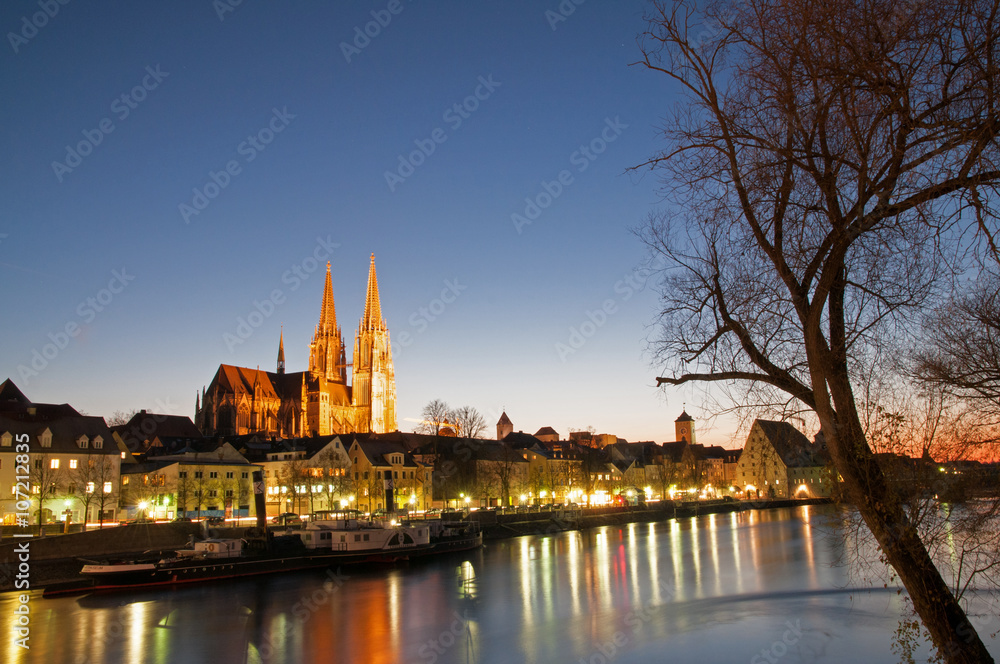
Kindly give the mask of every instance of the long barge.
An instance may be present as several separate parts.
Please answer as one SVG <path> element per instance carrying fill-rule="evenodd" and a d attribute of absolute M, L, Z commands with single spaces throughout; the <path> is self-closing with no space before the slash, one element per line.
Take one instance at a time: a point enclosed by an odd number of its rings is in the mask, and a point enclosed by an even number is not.
<path fill-rule="evenodd" d="M 86 564 L 81 570 L 82 581 L 46 588 L 44 596 L 169 586 L 345 565 L 384 565 L 482 547 L 482 533 L 475 524 L 423 521 L 405 525 L 383 520 L 335 519 L 319 519 L 279 536 L 265 529 L 251 529 L 247 538 L 213 538 L 194 543 L 191 548 L 174 551 L 173 555 L 152 561 L 126 561 L 103 564 Z"/>

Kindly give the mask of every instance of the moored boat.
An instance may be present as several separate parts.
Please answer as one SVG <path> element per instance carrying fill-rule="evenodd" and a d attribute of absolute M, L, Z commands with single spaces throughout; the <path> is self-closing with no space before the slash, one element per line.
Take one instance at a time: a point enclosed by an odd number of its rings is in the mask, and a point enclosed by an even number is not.
<path fill-rule="evenodd" d="M 190 548 L 175 551 L 174 555 L 155 561 L 127 561 L 105 564 L 87 564 L 81 570 L 81 575 L 93 579 L 91 590 L 99 590 L 184 584 L 337 565 L 376 564 L 393 563 L 433 551 L 429 526 L 405 526 L 389 522 L 340 519 L 336 520 L 318 520 L 280 535 L 266 532 L 260 538 L 213 538 L 197 542 Z"/>

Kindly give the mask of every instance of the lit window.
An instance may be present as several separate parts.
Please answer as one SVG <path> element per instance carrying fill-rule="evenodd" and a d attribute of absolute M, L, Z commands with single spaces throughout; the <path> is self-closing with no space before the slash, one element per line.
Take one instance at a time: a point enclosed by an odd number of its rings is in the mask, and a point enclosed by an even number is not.
<path fill-rule="evenodd" d="M 76 469 L 78 466 L 78 460 L 76 459 L 71 459 L 69 462 L 69 468 L 72 469 Z"/>
<path fill-rule="evenodd" d="M 95 483 L 93 482 L 88 482 L 86 486 L 86 493 L 93 493 L 95 489 Z"/>
<path fill-rule="evenodd" d="M 53 469 L 58 469 L 60 465 L 60 460 L 58 459 L 51 459 L 50 462 L 50 468 Z"/>

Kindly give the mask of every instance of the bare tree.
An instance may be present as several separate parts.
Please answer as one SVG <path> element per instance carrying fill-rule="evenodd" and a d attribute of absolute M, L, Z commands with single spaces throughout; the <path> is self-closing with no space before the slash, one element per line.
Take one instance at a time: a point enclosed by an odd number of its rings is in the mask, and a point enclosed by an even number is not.
<path fill-rule="evenodd" d="M 671 370 L 657 382 L 672 385 L 702 380 L 737 386 L 761 404 L 816 411 L 831 457 L 847 493 L 907 590 L 940 655 L 950 662 L 981 662 L 993 660 L 921 541 L 920 534 L 887 482 L 865 435 L 853 391 L 864 349 L 905 332 L 910 319 L 934 292 L 940 270 L 968 249 L 951 242 L 972 219 L 972 232 L 993 232 L 998 169 L 997 52 L 1000 30 L 997 0 L 958 0 L 942 3 L 897 3 L 886 0 L 820 0 L 711 2 L 702 18 L 686 0 L 667 5 L 656 3 L 641 43 L 644 65 L 677 83 L 690 104 L 679 104 L 664 133 L 670 147 L 643 165 L 664 174 L 670 211 L 652 217 L 644 235 L 655 255 L 664 260 L 659 360 Z"/>
<path fill-rule="evenodd" d="M 435 435 L 438 434 L 445 421 L 451 416 L 451 410 L 445 401 L 438 399 L 434 399 L 425 406 L 422 411 L 422 422 L 414 429 L 418 433 L 422 433 Z"/>
<path fill-rule="evenodd" d="M 598 488 L 600 476 L 606 472 L 607 458 L 604 450 L 589 446 L 580 446 L 579 455 L 581 460 L 579 473 L 580 477 L 580 485 L 585 495 L 585 502 L 589 505 L 591 497 Z"/>
<path fill-rule="evenodd" d="M 676 463 L 666 454 L 660 454 L 652 467 L 655 468 L 655 476 L 657 485 L 660 490 L 661 499 L 665 500 L 670 499 L 670 491 L 671 487 L 675 487 L 682 480 L 682 473 L 680 464 Z M 649 472 L 649 466 L 646 471 Z"/>
<path fill-rule="evenodd" d="M 524 456 L 506 443 L 498 443 L 498 453 L 494 459 L 483 463 L 484 472 L 489 478 L 489 484 L 497 493 L 502 507 L 509 507 L 512 503 L 512 494 L 517 489 L 518 471 L 518 464 L 525 463 Z"/>
<path fill-rule="evenodd" d="M 130 411 L 115 410 L 110 417 L 106 418 L 106 422 L 109 427 L 122 426 L 128 423 L 139 411 L 134 409 Z"/>
<path fill-rule="evenodd" d="M 81 531 L 86 531 L 89 513 L 94 497 L 93 467 L 95 462 L 93 458 L 84 460 L 84 464 L 69 472 L 68 493 L 78 500 L 82 509 L 82 520 Z"/>
<path fill-rule="evenodd" d="M 486 429 L 486 422 L 483 416 L 475 407 L 469 406 L 464 406 L 453 410 L 450 414 L 450 419 L 456 426 L 458 435 L 467 438 L 482 438 L 483 434 Z"/>
<path fill-rule="evenodd" d="M 38 525 L 40 529 L 44 524 L 44 505 L 45 501 L 55 497 L 61 488 L 65 477 L 65 471 L 58 464 L 58 460 L 47 452 L 31 454 L 30 460 L 29 479 L 31 490 L 31 494 L 37 505 Z"/>
<path fill-rule="evenodd" d="M 984 273 L 969 291 L 950 300 L 930 314 L 924 327 L 925 347 L 916 354 L 916 376 L 925 382 L 943 387 L 961 396 L 995 424 L 1000 418 L 1000 291 L 1000 277 Z"/>
<path fill-rule="evenodd" d="M 176 505 L 178 517 L 186 516 L 196 489 L 194 480 L 190 475 L 190 471 L 181 466 L 178 475 L 176 487 Z"/>
<path fill-rule="evenodd" d="M 309 500 L 309 512 L 313 512 L 313 497 L 312 486 L 316 484 L 316 478 L 311 474 L 312 469 L 304 459 L 294 459 L 284 463 L 276 474 L 278 486 L 285 488 L 287 495 L 293 496 L 293 502 L 296 513 L 302 513 L 304 498 Z"/>
<path fill-rule="evenodd" d="M 324 481 L 323 492 L 325 496 L 327 509 L 333 509 L 334 496 L 341 497 L 348 489 L 347 475 L 350 470 L 350 466 L 342 461 L 341 457 L 331 450 L 325 450 L 314 459 L 315 466 L 320 469 Z"/>

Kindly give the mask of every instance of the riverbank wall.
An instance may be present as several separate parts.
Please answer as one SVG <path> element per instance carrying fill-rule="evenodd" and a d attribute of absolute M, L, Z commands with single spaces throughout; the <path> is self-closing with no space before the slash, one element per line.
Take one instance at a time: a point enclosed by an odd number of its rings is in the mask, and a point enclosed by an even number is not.
<path fill-rule="evenodd" d="M 161 524 L 136 524 L 86 532 L 29 538 L 4 538 L 0 543 L 0 591 L 35 589 L 79 579 L 78 571 L 85 562 L 105 562 L 115 559 L 158 559 L 165 553 L 187 546 L 191 540 L 209 537 L 243 537 L 245 528 L 207 528 L 197 523 L 165 523 Z M 828 503 L 830 499 L 805 499 L 801 500 L 682 502 L 665 501 L 646 505 L 586 508 L 567 508 L 544 511 L 516 512 L 478 511 L 447 516 L 479 523 L 486 540 L 493 540 L 639 522 L 653 522 L 711 514 Z M 23 586 L 24 578 L 30 583 L 28 589 Z"/>
<path fill-rule="evenodd" d="M 627 506 L 555 510 L 550 512 L 520 513 L 472 512 L 468 518 L 481 524 L 486 541 L 535 534 L 545 534 L 596 527 L 622 525 L 630 523 L 656 522 L 677 518 L 687 518 L 701 515 L 727 513 L 758 509 L 767 509 L 831 503 L 831 499 L 813 498 L 798 500 L 723 501 L 705 502 L 678 502 L 664 501 L 643 506 Z"/>

